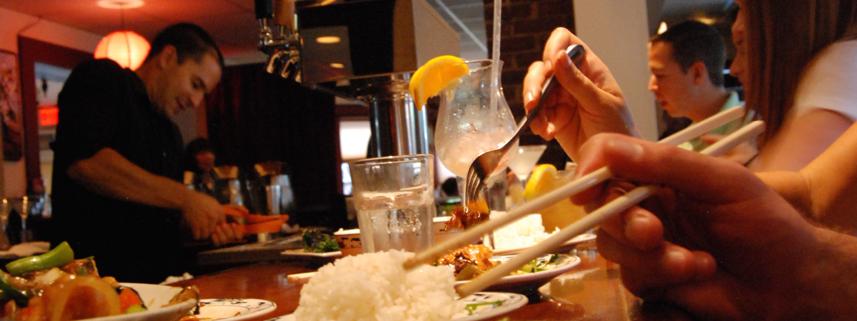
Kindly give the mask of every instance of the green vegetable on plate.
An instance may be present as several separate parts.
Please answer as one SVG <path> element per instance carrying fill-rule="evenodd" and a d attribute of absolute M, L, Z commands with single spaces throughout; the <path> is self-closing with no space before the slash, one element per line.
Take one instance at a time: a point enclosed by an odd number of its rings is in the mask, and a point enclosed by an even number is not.
<path fill-rule="evenodd" d="M 465 305 L 465 310 L 468 311 L 468 315 L 472 315 L 480 306 L 491 306 L 495 307 L 502 306 L 502 304 L 506 301 L 504 300 L 495 300 L 497 301 L 492 301 L 476 303 L 473 303 Z"/>
<path fill-rule="evenodd" d="M 335 251 L 339 251 L 340 247 L 334 238 L 329 234 L 323 232 L 323 231 L 315 229 L 306 229 L 302 236 L 304 243 L 304 247 L 305 251 L 319 253 Z"/>
<path fill-rule="evenodd" d="M 74 253 L 73 251 L 67 242 L 62 242 L 53 249 L 43 254 L 22 258 L 11 262 L 6 265 L 6 268 L 9 273 L 15 276 L 19 276 L 30 272 L 47 269 L 64 265 L 70 262 L 74 259 Z"/>

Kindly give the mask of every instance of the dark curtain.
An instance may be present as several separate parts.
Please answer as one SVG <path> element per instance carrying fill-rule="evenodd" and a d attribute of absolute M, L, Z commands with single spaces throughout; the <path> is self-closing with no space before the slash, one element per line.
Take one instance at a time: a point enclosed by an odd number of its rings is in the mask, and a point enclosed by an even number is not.
<path fill-rule="evenodd" d="M 265 73 L 262 65 L 244 65 L 225 68 L 220 85 L 208 96 L 206 109 L 208 131 L 217 159 L 217 164 L 233 164 L 248 172 L 253 170 L 253 164 L 265 161 L 283 161 L 290 178 L 297 208 L 290 218 L 290 222 L 296 222 L 302 225 L 321 225 L 335 227 L 342 225 L 345 219 L 344 201 L 338 190 L 339 169 L 338 126 L 336 122 L 333 96 L 308 89 L 293 82 Z"/>

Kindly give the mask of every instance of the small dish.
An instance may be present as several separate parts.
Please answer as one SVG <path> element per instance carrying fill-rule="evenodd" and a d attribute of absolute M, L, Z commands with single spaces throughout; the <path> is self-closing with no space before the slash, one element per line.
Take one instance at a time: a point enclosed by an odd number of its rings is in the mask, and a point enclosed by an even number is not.
<path fill-rule="evenodd" d="M 224 299 L 204 299 L 200 300 L 200 312 L 195 318 L 200 321 L 237 321 L 257 317 L 271 312 L 275 310 L 277 306 L 274 302 L 257 299 L 247 299 L 228 298 Z"/>
<path fill-rule="evenodd" d="M 552 268 L 543 271 L 531 273 L 507 275 L 486 289 L 493 290 L 505 290 L 527 288 L 535 288 L 549 281 L 553 278 L 570 270 L 579 265 L 581 261 L 579 257 L 572 255 L 559 255 L 558 260 Z M 492 260 L 499 260 L 501 262 L 511 257 L 501 256 L 495 256 Z M 456 285 L 465 284 L 468 280 L 456 281 Z"/>

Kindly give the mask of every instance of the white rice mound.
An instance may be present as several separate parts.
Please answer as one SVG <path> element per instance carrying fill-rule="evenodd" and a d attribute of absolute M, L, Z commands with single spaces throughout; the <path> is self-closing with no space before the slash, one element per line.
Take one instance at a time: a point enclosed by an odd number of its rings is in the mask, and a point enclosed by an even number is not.
<path fill-rule="evenodd" d="M 449 321 L 457 310 L 453 271 L 450 266 L 422 266 L 407 272 L 401 266 L 413 253 L 398 251 L 387 251 L 345 257 L 322 267 L 301 290 L 299 305 L 294 314 L 296 321 L 374 321 L 397 320 L 430 321 Z"/>

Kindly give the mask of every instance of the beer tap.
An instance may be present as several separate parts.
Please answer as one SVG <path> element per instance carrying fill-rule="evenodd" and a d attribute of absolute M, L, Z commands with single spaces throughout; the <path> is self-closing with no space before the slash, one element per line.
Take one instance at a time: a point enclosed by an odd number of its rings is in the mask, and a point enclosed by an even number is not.
<path fill-rule="evenodd" d="M 255 0 L 256 17 L 260 24 L 258 48 L 270 57 L 266 65 L 266 72 L 273 74 L 279 68 L 279 73 L 281 77 L 301 82 L 300 71 L 300 51 L 301 39 L 298 31 L 295 13 L 295 0 L 275 0 L 276 4 L 271 0 Z M 274 29 L 270 28 L 273 23 Z"/>
<path fill-rule="evenodd" d="M 272 0 L 255 0 L 255 10 L 256 18 L 259 24 L 258 48 L 268 54 L 269 49 L 273 47 L 274 37 L 269 24 L 273 17 L 273 5 Z"/>

